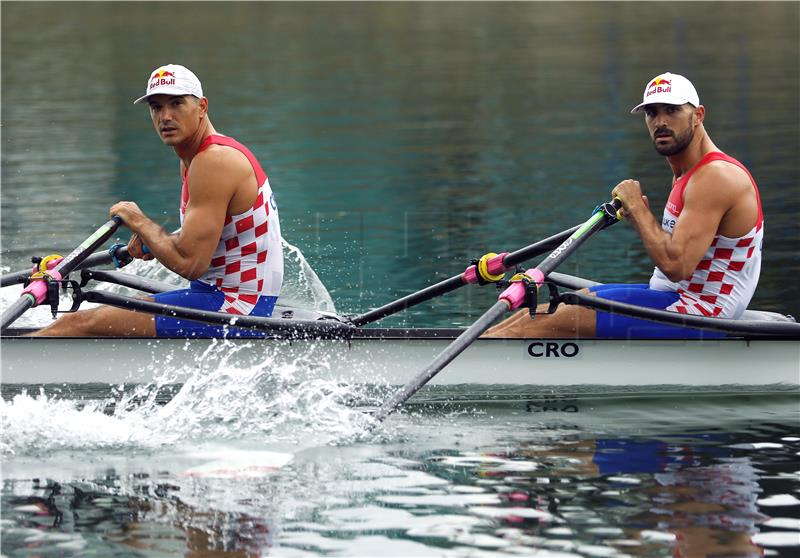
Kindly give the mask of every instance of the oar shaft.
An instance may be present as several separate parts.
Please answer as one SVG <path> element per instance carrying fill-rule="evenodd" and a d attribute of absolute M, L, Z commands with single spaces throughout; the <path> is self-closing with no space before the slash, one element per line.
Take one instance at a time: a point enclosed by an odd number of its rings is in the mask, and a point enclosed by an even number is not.
<path fill-rule="evenodd" d="M 165 282 L 149 279 L 118 271 L 114 271 L 86 269 L 81 272 L 81 277 L 82 281 L 94 280 L 106 282 L 136 289 L 145 292 L 153 294 L 184 288 L 177 286 Z"/>
<path fill-rule="evenodd" d="M 34 297 L 31 295 L 27 295 L 19 298 L 4 311 L 2 315 L 2 319 L 0 321 L 0 329 L 4 329 L 22 315 L 30 308 L 34 305 L 35 301 Z"/>
<path fill-rule="evenodd" d="M 466 271 L 380 307 L 349 319 L 353 325 L 360 326 L 373 322 L 459 288 L 470 282 L 466 277 L 475 275 L 469 271 L 475 266 L 470 266 Z M 581 225 L 573 227 L 502 257 L 502 265 L 505 269 L 509 269 L 522 262 L 553 249 L 575 232 Z"/>
<path fill-rule="evenodd" d="M 373 322 L 385 317 L 396 313 L 423 302 L 457 289 L 466 284 L 461 275 L 457 275 L 385 305 L 349 319 L 353 325 L 360 326 Z"/>
<path fill-rule="evenodd" d="M 292 339 L 318 339 L 325 338 L 350 339 L 355 326 L 335 320 L 298 320 L 237 315 L 177 306 L 100 291 L 89 291 L 84 293 L 85 301 L 99 303 L 130 310 L 225 326 L 262 331 Z"/>
<path fill-rule="evenodd" d="M 582 223 L 560 233 L 539 241 L 536 243 L 506 255 L 503 260 L 505 267 L 509 269 L 532 258 L 552 250 L 567 239 L 579 229 L 581 228 Z"/>
<path fill-rule="evenodd" d="M 596 232 L 607 225 L 608 214 L 603 211 L 596 211 L 584 224 L 579 227 L 557 248 L 539 263 L 536 267 L 545 277 L 555 269 L 570 255 Z"/>
<path fill-rule="evenodd" d="M 434 361 L 408 384 L 399 390 L 376 411 L 374 418 L 380 422 L 412 396 L 479 337 L 499 318 L 509 309 L 505 301 L 500 300 L 493 306 L 436 357 Z"/>
<path fill-rule="evenodd" d="M 5 311 L 0 319 L 0 325 L 5 328 L 22 315 L 28 309 L 44 302 L 47 298 L 49 281 L 58 281 L 64 278 L 110 237 L 122 223 L 122 218 L 114 216 L 98 229 L 58 263 L 53 269 L 48 271 L 46 277 L 35 279 L 23 290 L 20 300 Z"/>
<path fill-rule="evenodd" d="M 102 251 L 90 255 L 72 269 L 74 270 L 87 268 L 99 265 L 103 265 L 111 263 L 112 257 L 108 251 Z M 27 269 L 5 274 L 0 277 L 0 287 L 4 287 L 24 283 L 31 275 L 31 270 Z M 118 258 L 123 258 L 127 253 L 127 247 L 123 246 L 118 248 L 116 254 Z"/>
<path fill-rule="evenodd" d="M 121 218 L 114 216 L 98 229 L 89 237 L 59 262 L 53 270 L 65 276 L 73 270 L 84 261 L 115 232 L 122 222 Z"/>

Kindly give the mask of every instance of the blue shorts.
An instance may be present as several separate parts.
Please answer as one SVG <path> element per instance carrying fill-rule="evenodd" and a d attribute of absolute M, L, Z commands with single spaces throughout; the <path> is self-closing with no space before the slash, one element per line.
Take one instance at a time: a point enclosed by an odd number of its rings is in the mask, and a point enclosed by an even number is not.
<path fill-rule="evenodd" d="M 227 337 L 262 338 L 266 336 L 265 332 L 256 330 L 215 325 L 189 320 L 157 315 L 155 319 L 156 337 L 211 337 L 218 338 Z M 209 311 L 219 311 L 224 302 L 224 293 L 215 287 L 206 284 L 200 281 L 191 281 L 189 289 L 182 289 L 153 295 L 155 302 Z M 277 297 L 271 296 L 261 296 L 249 316 L 270 317 L 276 303 Z"/>
<path fill-rule="evenodd" d="M 596 311 L 596 336 L 600 338 L 651 339 L 679 339 L 720 338 L 725 337 L 725 333 L 721 332 L 673 326 L 601 311 Z M 664 310 L 680 299 L 676 292 L 652 290 L 647 284 L 604 284 L 592 287 L 588 290 L 602 298 L 649 308 Z"/>

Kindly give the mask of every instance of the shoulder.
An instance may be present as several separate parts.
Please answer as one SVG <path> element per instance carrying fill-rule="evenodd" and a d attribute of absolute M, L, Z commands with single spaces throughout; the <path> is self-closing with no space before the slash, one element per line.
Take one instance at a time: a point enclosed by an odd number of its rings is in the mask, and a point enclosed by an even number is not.
<path fill-rule="evenodd" d="M 238 185 L 252 176 L 253 170 L 246 156 L 237 149 L 221 145 L 212 145 L 195 156 L 190 165 L 187 179 L 189 188 L 194 190 L 209 185 L 215 189 L 232 191 L 237 189 Z"/>
<path fill-rule="evenodd" d="M 240 151 L 232 147 L 214 144 L 197 154 L 192 161 L 190 167 L 190 174 L 210 172 L 212 173 L 223 172 L 227 173 L 239 171 L 246 171 L 250 169 L 250 165 L 246 156 Z"/>
<path fill-rule="evenodd" d="M 745 187 L 750 186 L 750 179 L 748 173 L 739 165 L 729 161 L 720 160 L 716 160 L 708 163 L 699 168 L 692 176 L 690 183 L 710 183 L 718 185 L 724 185 L 728 187 Z"/>
<path fill-rule="evenodd" d="M 687 184 L 686 195 L 700 195 L 705 198 L 733 201 L 740 196 L 745 194 L 752 190 L 751 182 L 748 174 L 744 169 L 733 163 L 721 160 L 717 160 L 706 164 L 696 170 Z"/>

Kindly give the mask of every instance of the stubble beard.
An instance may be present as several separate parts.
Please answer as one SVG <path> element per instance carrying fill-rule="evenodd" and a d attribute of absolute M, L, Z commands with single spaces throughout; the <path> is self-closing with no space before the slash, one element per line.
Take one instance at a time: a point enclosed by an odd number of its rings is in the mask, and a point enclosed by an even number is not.
<path fill-rule="evenodd" d="M 682 152 L 691 144 L 694 134 L 694 129 L 690 126 L 683 134 L 679 135 L 671 134 L 674 139 L 674 143 L 666 145 L 659 145 L 654 136 L 653 141 L 654 147 L 659 154 L 666 157 L 676 155 Z"/>

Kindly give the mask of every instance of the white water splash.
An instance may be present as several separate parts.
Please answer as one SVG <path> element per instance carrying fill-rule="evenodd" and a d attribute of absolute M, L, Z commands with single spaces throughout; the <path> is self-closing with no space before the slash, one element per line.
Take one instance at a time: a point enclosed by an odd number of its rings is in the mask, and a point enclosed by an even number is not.
<path fill-rule="evenodd" d="M 325 377 L 326 363 L 315 360 L 313 346 L 303 355 L 288 363 L 278 353 L 279 347 L 258 362 L 243 366 L 238 354 L 247 350 L 247 344 L 219 340 L 193 362 L 181 364 L 178 358 L 152 382 L 101 400 L 85 401 L 55 398 L 42 393 L 19 393 L 9 401 L 0 401 L 0 453 L 5 454 L 32 454 L 57 450 L 98 449 L 153 450 L 164 446 L 212 440 L 257 440 L 270 443 L 304 444 L 313 439 L 315 444 L 335 443 L 362 435 L 370 421 L 366 414 L 347 404 L 362 388 Z M 158 395 L 176 379 L 188 376 L 186 381 L 168 402 L 159 401 Z"/>
<path fill-rule="evenodd" d="M 284 280 L 277 304 L 318 311 L 336 312 L 335 306 L 330 294 L 299 248 L 282 239 L 284 254 Z M 119 272 L 169 284 L 176 289 L 188 288 L 188 282 L 156 261 L 134 260 Z M 43 327 L 53 322 L 49 306 L 41 306 L 30 310 L 14 322 L 14 327 Z M 143 292 L 114 284 L 92 282 L 84 289 L 99 290 L 129 296 L 144 296 Z M 21 284 L 3 288 L 0 292 L 0 306 L 7 307 L 18 299 L 23 289 Z M 61 311 L 69 309 L 72 305 L 71 295 L 62 293 L 59 307 Z M 83 302 L 79 308 L 83 310 L 96 307 L 97 304 Z M 13 271 L 2 265 L 2 273 Z M 79 272 L 75 272 L 72 279 L 79 280 Z M 102 269 L 111 266 L 97 266 Z"/>

